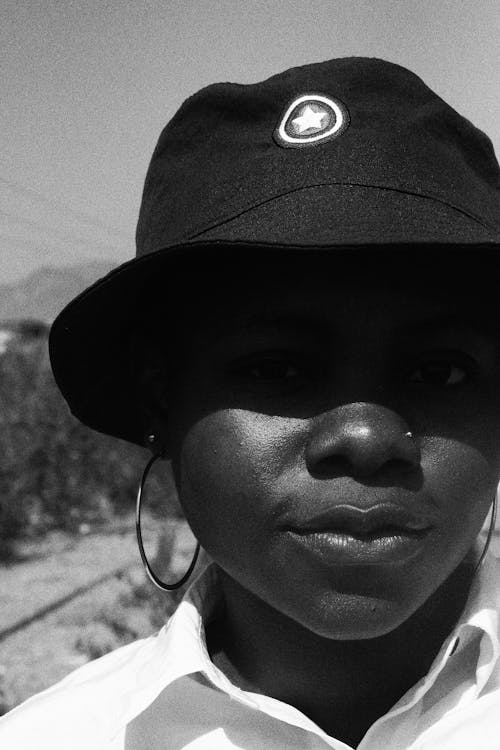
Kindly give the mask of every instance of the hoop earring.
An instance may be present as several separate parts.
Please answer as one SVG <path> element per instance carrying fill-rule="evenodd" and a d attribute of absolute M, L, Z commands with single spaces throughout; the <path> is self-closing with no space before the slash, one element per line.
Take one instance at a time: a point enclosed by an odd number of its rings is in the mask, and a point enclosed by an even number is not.
<path fill-rule="evenodd" d="M 490 523 L 485 544 L 482 552 L 474 571 L 474 576 L 483 564 L 488 551 L 495 527 L 497 514 L 498 498 L 498 491 L 495 495 L 491 508 L 491 512 Z"/>
<path fill-rule="evenodd" d="M 141 507 L 144 488 L 149 472 L 157 459 L 161 458 L 160 453 L 152 457 L 147 463 L 142 476 L 137 495 L 136 508 L 136 519 L 135 517 L 137 539 L 140 555 L 147 575 L 153 584 L 163 591 L 171 591 L 180 588 L 189 578 L 196 564 L 200 549 L 200 544 L 197 542 L 196 548 L 191 562 L 188 569 L 179 581 L 171 584 L 165 583 L 155 574 L 150 565 L 145 552 L 142 538 L 141 525 Z"/>

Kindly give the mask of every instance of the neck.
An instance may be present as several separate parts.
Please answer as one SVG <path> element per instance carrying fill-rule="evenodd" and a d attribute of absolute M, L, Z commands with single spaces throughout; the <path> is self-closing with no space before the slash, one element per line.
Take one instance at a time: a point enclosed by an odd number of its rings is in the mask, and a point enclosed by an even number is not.
<path fill-rule="evenodd" d="M 307 715 L 329 734 L 354 745 L 358 743 L 372 724 L 385 713 L 421 678 L 427 673 L 443 642 L 450 633 L 464 608 L 474 573 L 465 566 L 460 566 L 416 613 L 400 626 L 386 635 L 367 640 L 341 641 L 321 637 L 272 608 L 240 585 L 224 572 L 220 571 L 225 604 L 224 615 L 207 628 L 207 641 L 211 659 L 239 688 L 268 695 L 294 706 Z"/>

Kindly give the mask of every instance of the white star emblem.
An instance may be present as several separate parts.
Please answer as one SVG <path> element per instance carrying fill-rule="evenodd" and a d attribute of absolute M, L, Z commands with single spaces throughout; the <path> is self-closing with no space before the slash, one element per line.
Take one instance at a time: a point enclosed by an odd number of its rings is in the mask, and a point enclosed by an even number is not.
<path fill-rule="evenodd" d="M 301 115 L 298 117 L 293 119 L 292 121 L 299 135 L 306 133 L 306 131 L 320 131 L 324 126 L 324 119 L 328 117 L 327 111 L 314 111 L 311 106 L 307 105 L 303 110 Z"/>
<path fill-rule="evenodd" d="M 296 97 L 291 101 L 283 112 L 273 132 L 273 138 L 278 145 L 285 148 L 298 148 L 314 146 L 337 137 L 349 126 L 350 120 L 349 113 L 346 106 L 339 100 L 321 93 L 305 93 Z"/>

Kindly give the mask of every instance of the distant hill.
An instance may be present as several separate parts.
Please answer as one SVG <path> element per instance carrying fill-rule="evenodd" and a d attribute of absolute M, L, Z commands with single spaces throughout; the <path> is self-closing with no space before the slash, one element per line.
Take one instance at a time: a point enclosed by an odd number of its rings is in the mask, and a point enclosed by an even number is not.
<path fill-rule="evenodd" d="M 51 323 L 63 306 L 84 289 L 95 281 L 109 272 L 117 264 L 101 261 L 96 261 L 85 264 L 61 268 L 42 267 L 25 278 L 13 283 L 0 285 L 0 320 L 13 320 L 21 318 L 31 318 Z"/>

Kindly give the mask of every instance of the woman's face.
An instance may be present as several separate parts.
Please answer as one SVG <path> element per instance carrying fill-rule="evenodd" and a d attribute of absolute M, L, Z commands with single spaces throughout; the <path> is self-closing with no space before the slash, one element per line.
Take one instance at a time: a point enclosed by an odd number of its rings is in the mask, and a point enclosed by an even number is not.
<path fill-rule="evenodd" d="M 363 274 L 362 262 L 340 269 L 320 258 L 314 269 L 305 271 L 298 263 L 247 279 L 241 286 L 206 294 L 186 324 L 184 348 L 177 353 L 176 375 L 170 384 L 160 428 L 172 460 L 180 499 L 187 518 L 201 544 L 230 578 L 272 607 L 320 636 L 339 639 L 370 638 L 389 632 L 406 620 L 432 595 L 472 549 L 495 493 L 500 469 L 500 402 L 498 348 L 485 314 L 475 315 L 459 292 L 454 296 L 436 282 L 430 291 L 424 275 L 375 280 L 372 270 Z"/>

